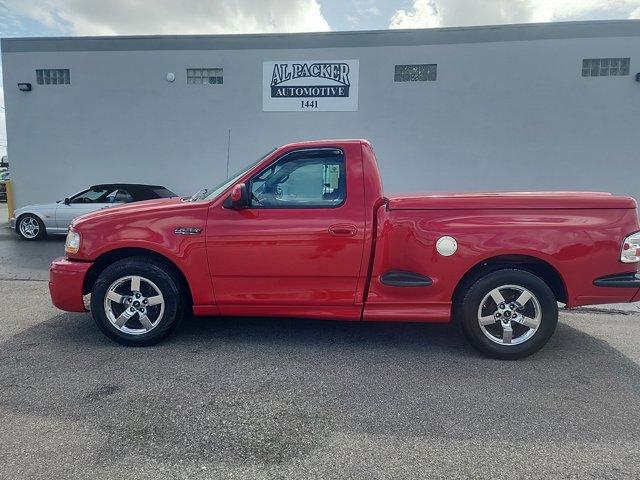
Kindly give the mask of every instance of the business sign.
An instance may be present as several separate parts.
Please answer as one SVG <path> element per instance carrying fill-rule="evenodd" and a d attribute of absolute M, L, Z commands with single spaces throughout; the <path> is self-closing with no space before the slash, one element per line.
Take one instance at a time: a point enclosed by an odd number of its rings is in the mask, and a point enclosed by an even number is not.
<path fill-rule="evenodd" d="M 318 61 L 295 61 L 263 62 L 263 111 L 358 111 L 358 85 L 359 65 L 358 60 Z"/>

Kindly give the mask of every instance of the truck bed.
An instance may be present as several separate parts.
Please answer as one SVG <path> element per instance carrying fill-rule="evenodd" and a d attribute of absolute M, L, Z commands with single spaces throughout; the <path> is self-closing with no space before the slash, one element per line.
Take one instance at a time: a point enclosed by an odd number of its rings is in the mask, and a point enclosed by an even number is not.
<path fill-rule="evenodd" d="M 511 209 L 621 209 L 634 209 L 638 206 L 633 198 L 624 196 L 616 196 L 606 192 L 565 192 L 557 191 L 541 192 L 498 192 L 442 193 L 423 195 L 404 194 L 388 196 L 388 210 L 465 210 L 496 209 L 500 210 Z"/>

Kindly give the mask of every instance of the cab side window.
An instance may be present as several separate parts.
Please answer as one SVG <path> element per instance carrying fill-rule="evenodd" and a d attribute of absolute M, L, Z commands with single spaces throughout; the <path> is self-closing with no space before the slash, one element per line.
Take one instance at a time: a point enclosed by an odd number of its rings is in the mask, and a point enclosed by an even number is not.
<path fill-rule="evenodd" d="M 127 191 L 123 189 L 118 189 L 113 191 L 107 195 L 106 200 L 109 203 L 128 203 L 133 201 L 131 194 Z"/>
<path fill-rule="evenodd" d="M 110 190 L 100 188 L 98 189 L 90 189 L 83 192 L 71 198 L 70 203 L 75 204 L 100 203 L 104 203 L 107 201 L 105 199 Z"/>
<path fill-rule="evenodd" d="M 331 208 L 341 205 L 346 197 L 346 183 L 344 155 L 340 150 L 312 150 L 287 154 L 251 179 L 249 188 L 252 208 Z"/>

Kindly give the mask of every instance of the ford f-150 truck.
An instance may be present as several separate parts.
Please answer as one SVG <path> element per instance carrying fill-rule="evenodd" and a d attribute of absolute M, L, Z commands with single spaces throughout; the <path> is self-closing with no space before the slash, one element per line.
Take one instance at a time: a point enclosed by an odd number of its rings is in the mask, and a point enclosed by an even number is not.
<path fill-rule="evenodd" d="M 559 302 L 567 307 L 640 300 L 637 267 L 640 256 L 640 236 L 635 200 L 604 193 L 557 192 L 412 195 L 384 195 L 372 146 L 365 140 L 329 140 L 283 145 L 218 186 L 186 198 L 158 199 L 99 211 L 76 219 L 70 227 L 65 245 L 66 257 L 54 260 L 50 270 L 50 292 L 54 304 L 65 311 L 86 311 L 83 295 L 90 294 L 90 310 L 99 328 L 116 342 L 137 346 L 153 344 L 174 330 L 186 311 L 201 316 L 278 316 L 376 322 L 458 322 L 469 341 L 485 354 L 502 359 L 518 359 L 539 350 L 555 331 Z"/>

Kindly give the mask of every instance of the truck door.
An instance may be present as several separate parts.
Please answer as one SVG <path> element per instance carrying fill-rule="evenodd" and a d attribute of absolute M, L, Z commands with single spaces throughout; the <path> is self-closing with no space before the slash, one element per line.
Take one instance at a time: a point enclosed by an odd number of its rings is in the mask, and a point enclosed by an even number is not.
<path fill-rule="evenodd" d="M 286 153 L 250 179 L 247 184 L 250 200 L 249 208 L 241 210 L 228 209 L 220 205 L 210 212 L 207 227 L 207 247 L 217 303 L 222 314 L 239 313 L 233 306 L 301 306 L 313 308 L 353 305 L 363 252 L 365 220 L 361 154 L 359 144 L 344 149 L 328 148 L 301 149 Z"/>

